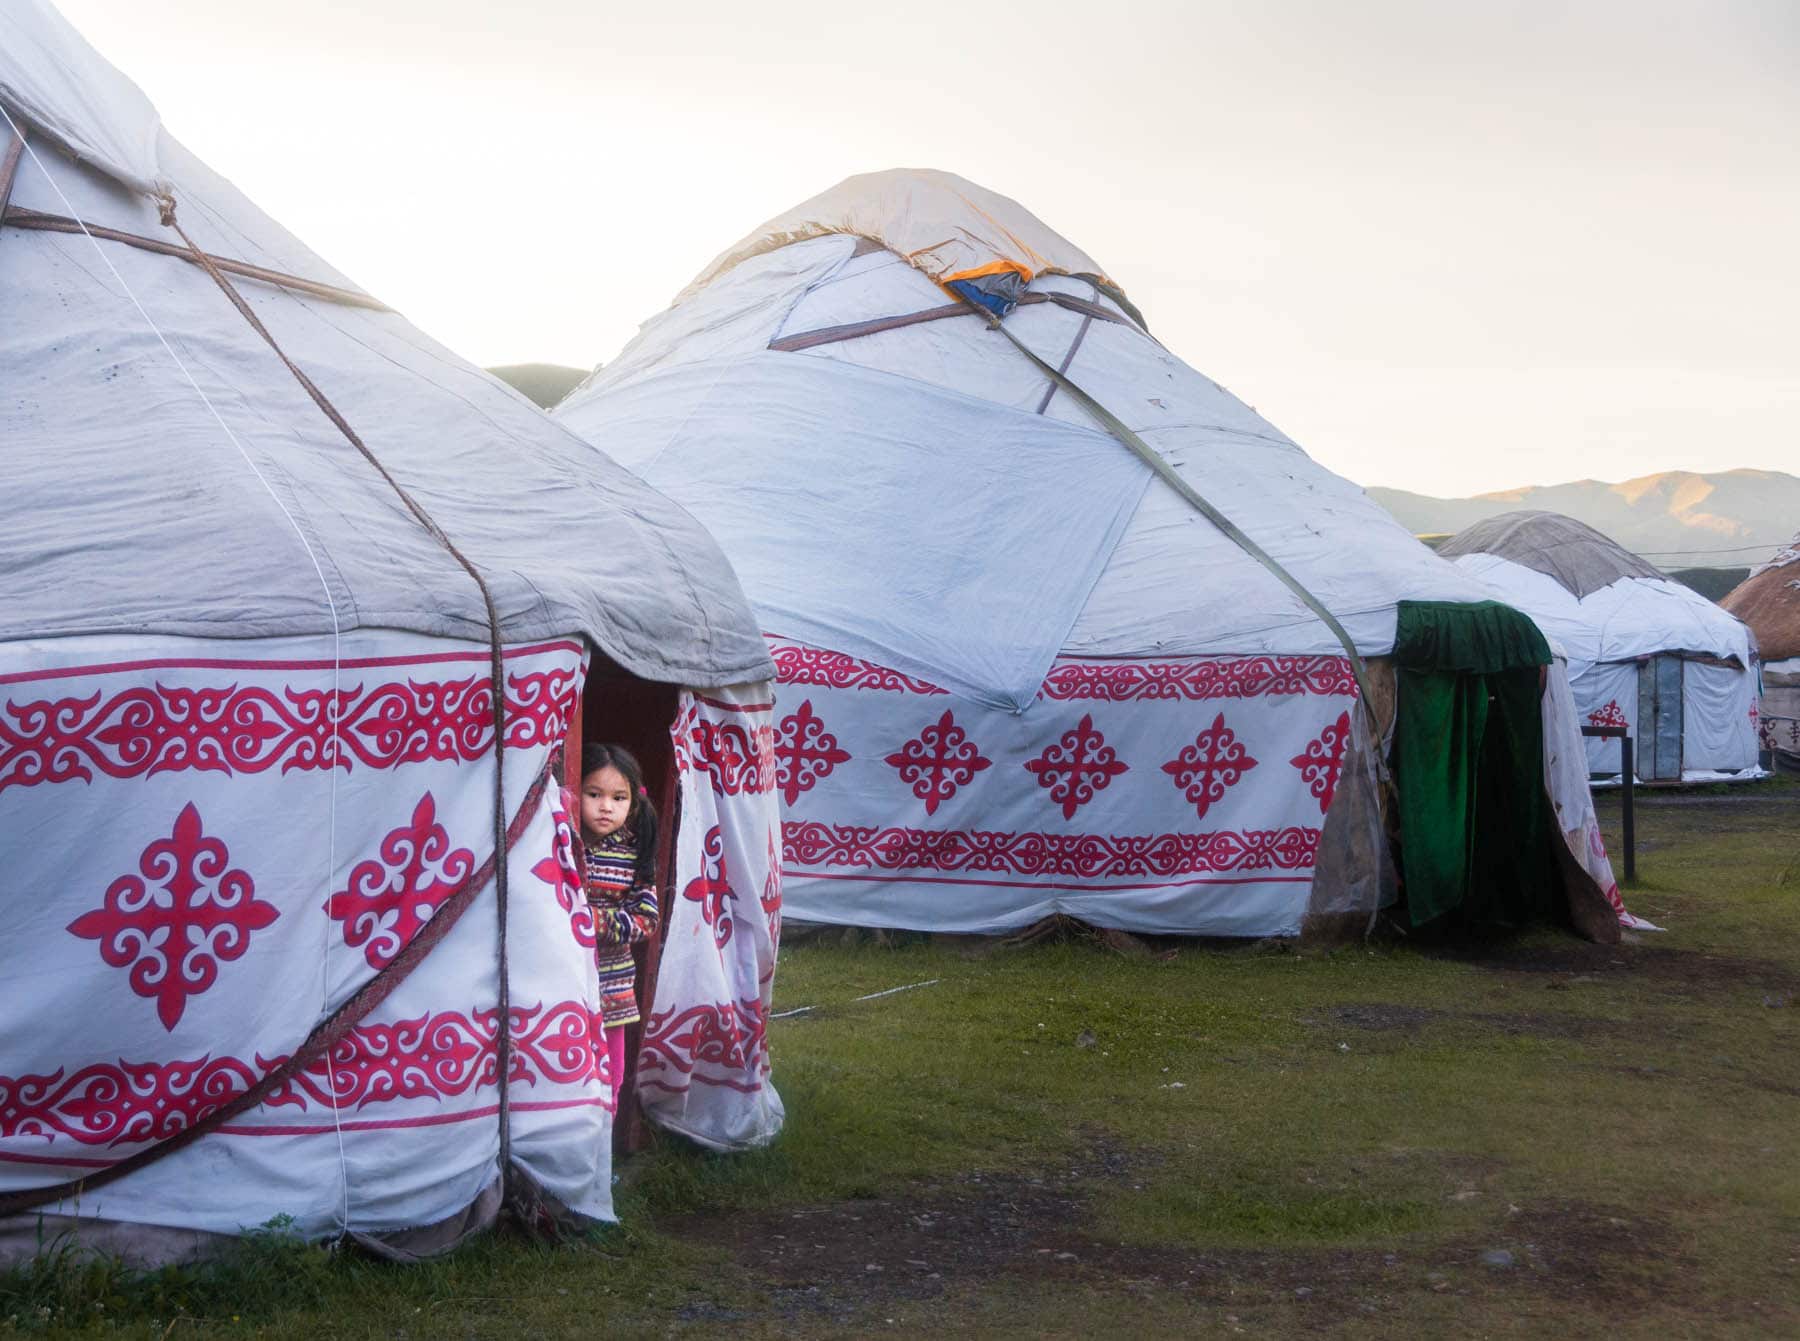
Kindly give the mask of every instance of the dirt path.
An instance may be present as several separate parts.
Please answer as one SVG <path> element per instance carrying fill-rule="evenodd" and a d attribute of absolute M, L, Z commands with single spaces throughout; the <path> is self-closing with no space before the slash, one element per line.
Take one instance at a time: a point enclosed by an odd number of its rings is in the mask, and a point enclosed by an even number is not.
<path fill-rule="evenodd" d="M 1101 1304 L 1110 1296 L 1232 1311 L 1231 1323 L 1277 1308 L 1286 1324 L 1308 1330 L 1408 1310 L 1408 1296 L 1524 1291 L 1580 1299 L 1623 1316 L 1636 1310 L 1647 1266 L 1677 1281 L 1682 1264 L 1675 1237 L 1665 1223 L 1623 1210 L 1568 1201 L 1509 1207 L 1503 1234 L 1372 1248 L 1265 1250 L 1148 1246 L 1109 1241 L 1101 1236 L 1091 1204 L 1099 1191 L 1138 1187 L 1158 1176 L 1156 1152 L 1096 1148 L 1076 1163 L 1025 1175 L 971 1174 L 954 1181 L 922 1184 L 905 1195 L 836 1202 L 763 1215 L 696 1218 L 669 1223 L 664 1230 L 722 1253 L 768 1299 L 765 1307 L 698 1305 L 689 1321 L 815 1325 L 834 1330 L 876 1325 L 900 1309 L 952 1296 L 1038 1296 L 1046 1288 L 1075 1287 Z"/>

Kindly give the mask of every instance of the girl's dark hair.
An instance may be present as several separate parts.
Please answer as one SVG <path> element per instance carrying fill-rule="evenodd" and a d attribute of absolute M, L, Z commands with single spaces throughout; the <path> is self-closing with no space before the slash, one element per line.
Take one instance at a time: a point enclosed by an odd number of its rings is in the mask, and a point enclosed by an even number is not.
<path fill-rule="evenodd" d="M 640 764 L 629 750 L 618 744 L 585 742 L 582 749 L 580 783 L 595 772 L 608 767 L 616 769 L 626 781 L 632 792 L 632 801 L 625 824 L 632 830 L 637 846 L 635 877 L 640 884 L 653 885 L 656 880 L 656 856 L 658 829 L 657 812 L 647 793 Z"/>

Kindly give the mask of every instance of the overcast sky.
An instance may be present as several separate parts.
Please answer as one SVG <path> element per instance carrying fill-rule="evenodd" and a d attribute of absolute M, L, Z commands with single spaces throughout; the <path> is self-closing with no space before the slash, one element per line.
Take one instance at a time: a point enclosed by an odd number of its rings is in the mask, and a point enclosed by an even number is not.
<path fill-rule="evenodd" d="M 1748 466 L 1800 471 L 1800 5 L 1791 0 L 1593 0 L 1589 3 L 1347 0 L 1222 4 L 1131 1 L 901 7 L 568 0 L 182 0 L 61 0 L 70 19 L 149 93 L 172 132 L 335 264 L 472 361 L 604 362 L 714 255 L 762 220 L 854 172 L 906 165 L 950 169 L 1012 196 L 1097 259 L 1136 301 L 1165 345 L 1245 398 L 1327 465 L 1357 481 L 1455 495 L 1532 483 Z"/>

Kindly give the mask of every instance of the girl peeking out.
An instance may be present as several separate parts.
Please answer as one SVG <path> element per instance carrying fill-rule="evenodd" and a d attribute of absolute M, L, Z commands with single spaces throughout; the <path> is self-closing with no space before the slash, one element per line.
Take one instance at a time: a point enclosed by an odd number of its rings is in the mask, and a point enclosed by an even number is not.
<path fill-rule="evenodd" d="M 659 915 L 654 873 L 658 817 L 644 787 L 641 768 L 631 753 L 619 745 L 588 743 L 583 746 L 578 802 L 581 821 L 585 894 L 594 916 L 605 1046 L 615 1090 L 625 1079 L 625 1027 L 641 1019 L 635 992 L 633 946 L 654 936 Z"/>

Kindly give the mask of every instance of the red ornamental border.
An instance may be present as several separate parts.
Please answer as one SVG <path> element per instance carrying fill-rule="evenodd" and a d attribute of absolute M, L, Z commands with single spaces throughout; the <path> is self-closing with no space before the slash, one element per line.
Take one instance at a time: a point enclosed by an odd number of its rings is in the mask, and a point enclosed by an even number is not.
<path fill-rule="evenodd" d="M 1029 876 L 1100 878 L 1163 877 L 1222 872 L 1310 869 L 1315 863 L 1321 830 L 1311 827 L 1141 835 L 1060 834 L 1035 832 L 945 831 L 788 821 L 783 830 L 785 866 L 873 868 L 886 871 L 1001 872 Z"/>
<path fill-rule="evenodd" d="M 1348 660 L 1330 656 L 1259 656 L 1224 660 L 1204 658 L 1175 661 L 1141 662 L 1060 662 L 1052 668 L 1042 685 L 1041 696 L 1050 700 L 1121 702 L 1137 700 L 1171 700 L 1204 701 L 1286 695 L 1357 697 L 1358 687 Z"/>
<path fill-rule="evenodd" d="M 1040 697 L 1058 701 L 1124 702 L 1138 700 L 1205 701 L 1287 695 L 1357 697 L 1359 690 L 1348 659 L 1326 655 L 1304 656 L 1262 656 L 1233 658 L 1202 657 L 1159 661 L 1060 661 L 1051 668 L 1040 690 Z M 769 638 L 778 684 L 938 695 L 948 692 L 926 681 L 850 655 Z"/>
<path fill-rule="evenodd" d="M 808 685 L 841 689 L 868 689 L 929 695 L 946 694 L 946 690 L 928 682 L 846 654 L 770 639 L 770 654 L 777 668 L 777 683 L 784 685 Z"/>
<path fill-rule="evenodd" d="M 281 773 L 332 767 L 331 691 L 235 685 L 195 688 L 159 684 L 134 686 L 108 696 L 99 690 L 82 697 L 0 702 L 0 788 L 92 780 L 97 772 L 121 779 L 192 770 L 254 775 L 279 765 Z M 485 674 L 449 680 L 410 680 L 338 689 L 335 764 L 348 773 L 356 764 L 380 770 L 427 760 L 473 762 L 489 753 L 492 739 L 491 695 Z M 577 667 L 509 674 L 506 743 L 510 749 L 553 745 L 562 739 L 574 707 Z"/>
<path fill-rule="evenodd" d="M 171 1138 L 247 1090 L 286 1059 L 256 1057 L 252 1063 L 228 1056 L 159 1062 L 98 1063 L 68 1074 L 0 1076 L 0 1139 L 41 1136 L 48 1144 L 60 1135 L 89 1146 L 149 1143 Z M 332 1050 L 271 1094 L 262 1111 L 278 1107 L 309 1108 L 309 1101 L 324 1108 L 345 1109 L 401 1100 L 443 1100 L 496 1085 L 497 1009 L 469 1012 L 446 1011 L 407 1020 L 358 1026 Z M 565 1001 L 549 1007 L 513 1007 L 511 1084 L 577 1083 L 598 1075 L 598 1020 L 581 1002 Z"/>
<path fill-rule="evenodd" d="M 762 1089 L 769 1072 L 766 1009 L 759 998 L 726 1002 L 653 1012 L 646 1023 L 640 1053 L 637 1085 L 677 1093 L 685 1092 L 691 1083 L 700 1083 L 752 1094 Z"/>

